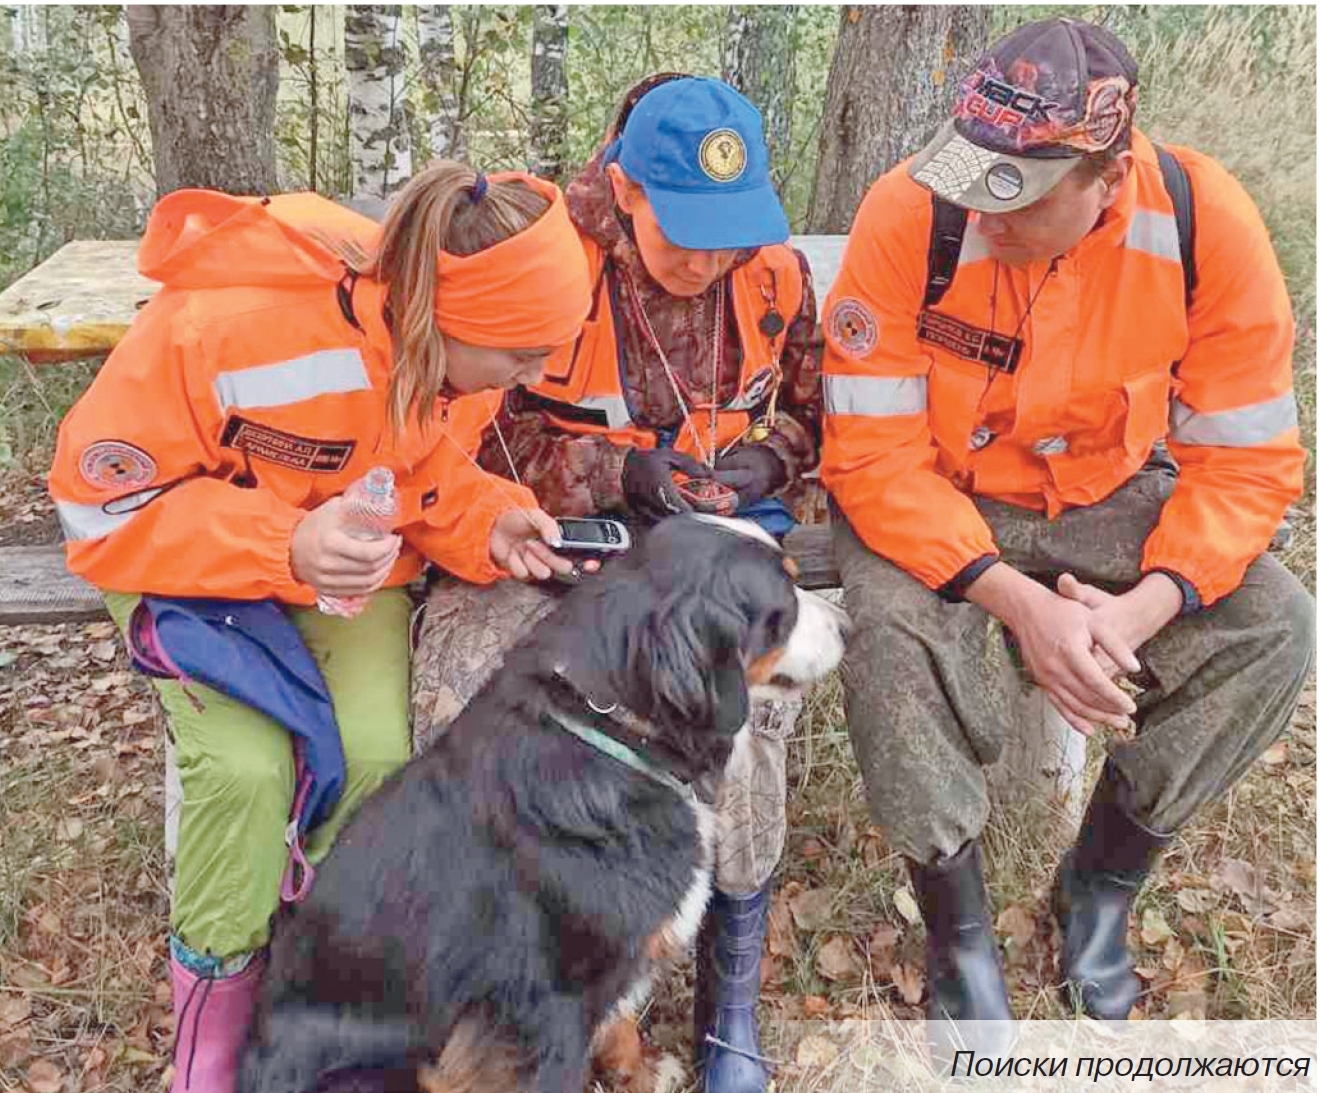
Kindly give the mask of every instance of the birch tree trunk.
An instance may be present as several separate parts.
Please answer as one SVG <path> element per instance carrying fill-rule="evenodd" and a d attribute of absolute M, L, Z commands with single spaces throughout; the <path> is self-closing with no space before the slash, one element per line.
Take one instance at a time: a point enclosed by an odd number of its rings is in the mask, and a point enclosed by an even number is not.
<path fill-rule="evenodd" d="M 348 76 L 349 149 L 352 166 L 352 198 L 385 200 L 405 184 L 412 175 L 411 149 L 404 102 L 404 82 L 406 53 L 402 39 L 400 5 L 363 5 L 344 8 L 345 65 Z"/>
<path fill-rule="evenodd" d="M 126 8 L 131 50 L 147 100 L 158 196 L 183 187 L 211 188 L 239 194 L 270 193 L 277 189 L 274 126 L 279 69 L 274 7 L 250 5 L 131 5 Z"/>
<path fill-rule="evenodd" d="M 797 6 L 734 5 L 730 9 L 726 33 L 724 79 L 754 103 L 762 113 L 773 176 L 777 184 L 782 183 L 791 153 L 790 142 L 796 75 L 795 67 Z"/>
<path fill-rule="evenodd" d="M 462 132 L 459 90 L 459 75 L 455 55 L 455 29 L 450 5 L 422 5 L 417 8 L 420 72 L 424 90 L 423 99 L 428 118 L 428 134 L 431 157 L 435 159 L 462 159 L 466 153 Z"/>
<path fill-rule="evenodd" d="M 880 174 L 919 149 L 947 117 L 957 83 L 986 46 L 991 9 L 977 6 L 849 5 L 842 10 L 840 33 L 829 77 L 814 186 L 807 219 L 809 233 L 847 233 L 856 210 L 870 183 Z"/>
<path fill-rule="evenodd" d="M 568 38 L 568 8 L 564 5 L 535 5 L 533 11 L 532 59 L 531 63 L 532 109 L 530 132 L 530 168 L 533 173 L 556 182 L 560 181 L 565 168 L 568 92 L 565 60 Z"/>

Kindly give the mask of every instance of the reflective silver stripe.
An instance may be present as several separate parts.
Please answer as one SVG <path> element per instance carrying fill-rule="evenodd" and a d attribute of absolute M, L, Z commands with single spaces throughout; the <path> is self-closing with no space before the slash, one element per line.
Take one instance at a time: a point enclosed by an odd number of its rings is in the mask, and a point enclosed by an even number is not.
<path fill-rule="evenodd" d="M 1298 424 L 1297 408 L 1292 390 L 1276 398 L 1243 407 L 1216 412 L 1198 412 L 1176 397 L 1172 402 L 1170 412 L 1171 438 L 1178 443 L 1203 446 L 1247 447 L 1266 443 Z"/>
<path fill-rule="evenodd" d="M 626 401 L 621 395 L 599 395 L 595 396 L 584 396 L 576 405 L 584 409 L 605 414 L 607 427 L 611 429 L 620 429 L 629 426 L 632 422 Z"/>
<path fill-rule="evenodd" d="M 123 511 L 107 512 L 105 506 L 124 499 L 114 499 L 102 504 L 81 504 L 57 501 L 55 507 L 66 541 L 83 541 L 103 538 L 128 523 L 144 506 L 164 491 L 156 487 L 132 495 L 133 507 Z"/>
<path fill-rule="evenodd" d="M 1130 249 L 1142 251 L 1164 259 L 1180 262 L 1181 258 L 1176 222 L 1173 215 L 1138 208 L 1133 214 L 1125 241 L 1125 246 Z"/>
<path fill-rule="evenodd" d="M 825 375 L 824 380 L 824 392 L 827 413 L 885 417 L 912 414 L 925 411 L 927 403 L 927 381 L 924 376 L 896 378 L 848 375 Z"/>
<path fill-rule="evenodd" d="M 366 369 L 360 352 L 352 347 L 319 351 L 300 357 L 280 362 L 222 373 L 215 378 L 213 386 L 222 413 L 232 409 L 248 409 L 288 405 L 324 395 L 371 389 Z"/>
<path fill-rule="evenodd" d="M 1062 454 L 1068 451 L 1069 447 L 1068 439 L 1062 436 L 1051 436 L 1036 441 L 1032 446 L 1032 451 L 1042 457 Z"/>

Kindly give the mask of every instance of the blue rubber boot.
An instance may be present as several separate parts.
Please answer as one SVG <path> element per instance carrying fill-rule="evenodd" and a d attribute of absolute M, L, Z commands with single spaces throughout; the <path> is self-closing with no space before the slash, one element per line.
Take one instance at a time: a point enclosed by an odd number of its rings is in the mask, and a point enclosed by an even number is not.
<path fill-rule="evenodd" d="M 703 1093 L 765 1093 L 770 1072 L 762 1061 L 756 1012 L 760 991 L 760 969 L 767 910 L 769 906 L 769 885 L 748 897 L 735 898 L 716 890 L 709 906 L 698 943 L 694 1003 L 695 1048 Z"/>

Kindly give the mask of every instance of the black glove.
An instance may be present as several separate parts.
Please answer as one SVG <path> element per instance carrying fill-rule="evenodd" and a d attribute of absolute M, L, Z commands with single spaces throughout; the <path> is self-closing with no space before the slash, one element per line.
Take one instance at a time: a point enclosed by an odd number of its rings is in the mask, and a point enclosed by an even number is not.
<path fill-rule="evenodd" d="M 788 472 L 783 460 L 769 447 L 761 443 L 738 448 L 717 460 L 714 477 L 717 481 L 737 491 L 740 510 L 748 508 L 778 490 L 787 482 Z"/>
<path fill-rule="evenodd" d="M 691 507 L 680 497 L 673 475 L 677 473 L 694 478 L 710 478 L 710 470 L 689 455 L 669 449 L 650 449 L 632 448 L 628 452 L 623 464 L 622 485 L 629 512 L 641 520 L 654 523 L 670 515 L 691 511 Z"/>

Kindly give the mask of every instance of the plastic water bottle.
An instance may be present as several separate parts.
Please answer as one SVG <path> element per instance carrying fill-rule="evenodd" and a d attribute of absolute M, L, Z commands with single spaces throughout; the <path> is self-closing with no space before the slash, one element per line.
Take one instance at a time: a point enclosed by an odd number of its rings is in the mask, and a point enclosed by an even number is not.
<path fill-rule="evenodd" d="M 384 467 L 376 467 L 369 470 L 366 475 L 351 484 L 345 492 L 342 512 L 343 528 L 351 538 L 369 541 L 381 539 L 391 534 L 399 511 L 399 502 L 392 471 Z M 322 613 L 344 617 L 355 617 L 365 609 L 369 596 L 337 597 L 318 595 L 317 605 Z"/>

